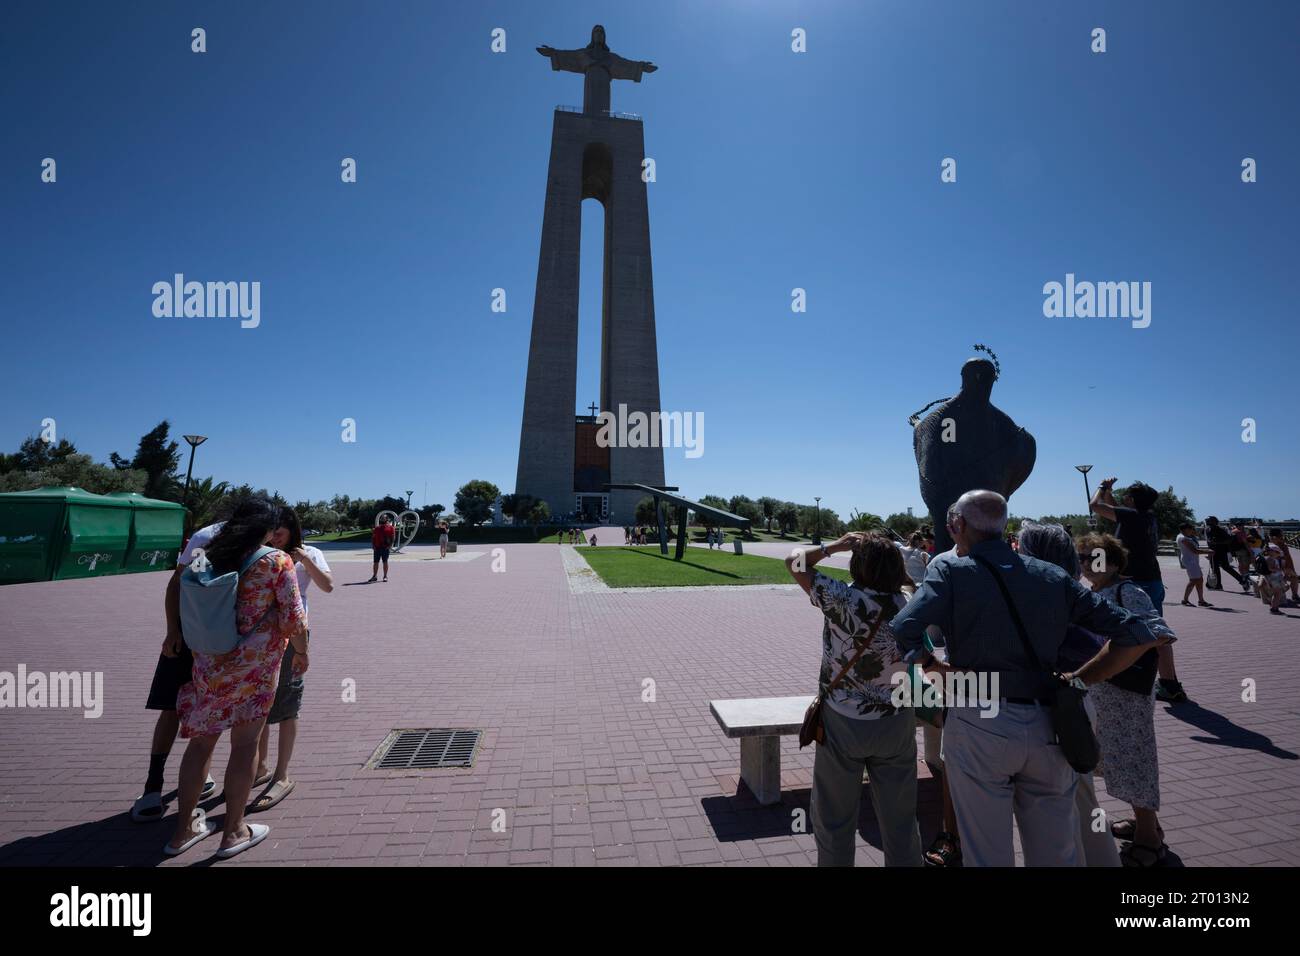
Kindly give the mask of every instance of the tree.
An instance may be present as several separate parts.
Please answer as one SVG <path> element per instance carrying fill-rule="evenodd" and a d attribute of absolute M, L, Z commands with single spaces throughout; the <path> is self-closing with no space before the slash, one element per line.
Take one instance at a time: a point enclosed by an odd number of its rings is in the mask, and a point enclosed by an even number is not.
<path fill-rule="evenodd" d="M 147 477 L 142 470 L 119 470 L 94 462 L 90 455 L 75 453 L 55 460 L 40 468 L 29 470 L 12 470 L 0 476 L 0 492 L 26 491 L 45 486 L 74 486 L 95 494 L 105 494 L 122 491 L 140 493 L 144 491 Z"/>
<path fill-rule="evenodd" d="M 302 516 L 302 522 L 305 528 L 316 530 L 327 533 L 335 531 L 339 524 L 339 515 L 332 510 L 324 507 L 312 509 Z"/>
<path fill-rule="evenodd" d="M 884 526 L 893 531 L 905 539 L 920 529 L 922 523 L 920 518 L 906 512 L 890 514 L 884 521 Z"/>
<path fill-rule="evenodd" d="M 730 511 L 730 506 L 728 501 L 720 496 L 714 495 L 705 495 L 699 499 L 698 504 L 723 511 Z M 706 515 L 698 515 L 697 513 L 696 518 L 699 525 L 705 527 L 711 527 L 715 526 L 716 520 Z"/>
<path fill-rule="evenodd" d="M 799 515 L 799 507 L 792 502 L 786 501 L 780 503 L 775 510 L 774 515 L 780 529 L 781 536 L 784 537 L 788 532 L 797 526 Z"/>
<path fill-rule="evenodd" d="M 861 513 L 855 509 L 846 525 L 847 530 L 865 532 L 882 530 L 887 527 L 887 522 L 879 516 L 873 513 Z M 825 524 L 822 529 L 825 530 Z"/>
<path fill-rule="evenodd" d="M 227 496 L 229 487 L 227 482 L 214 483 L 213 478 L 210 476 L 192 481 L 188 505 L 191 517 L 191 526 L 196 529 L 214 523 Z"/>
<path fill-rule="evenodd" d="M 749 520 L 751 524 L 761 522 L 763 515 L 761 507 L 749 497 L 742 495 L 738 495 L 731 498 L 726 509 L 732 513 Z"/>
<path fill-rule="evenodd" d="M 75 446 L 66 439 L 61 439 L 57 444 L 48 442 L 36 435 L 22 441 L 18 452 L 11 455 L 0 454 L 0 473 L 35 471 L 47 468 L 77 453 Z"/>
<path fill-rule="evenodd" d="M 758 499 L 758 505 L 761 510 L 765 524 L 766 530 L 770 533 L 773 520 L 777 510 L 781 504 L 781 500 L 765 496 Z"/>
<path fill-rule="evenodd" d="M 815 533 L 819 529 L 823 538 L 832 537 L 837 537 L 843 533 L 844 524 L 834 511 L 826 507 L 810 506 L 800 506 L 798 524 L 802 533 L 810 535 Z M 879 521 L 878 516 L 870 516 Z"/>
<path fill-rule="evenodd" d="M 149 497 L 180 501 L 181 491 L 176 473 L 180 458 L 178 443 L 169 440 L 169 422 L 165 420 L 140 439 L 134 458 L 128 462 L 115 452 L 110 455 L 111 465 L 120 470 L 132 469 L 145 471 L 147 477 L 144 494 Z"/>
<path fill-rule="evenodd" d="M 1177 496 L 1171 486 L 1160 492 L 1153 509 L 1156 515 L 1160 537 L 1165 538 L 1176 538 L 1183 524 L 1188 523 L 1195 524 L 1195 513 L 1189 506 L 1186 498 Z"/>
<path fill-rule="evenodd" d="M 439 503 L 431 504 L 416 510 L 422 523 L 435 524 L 439 521 L 439 517 L 445 510 L 445 506 Z"/>
<path fill-rule="evenodd" d="M 1044 515 L 1036 520 L 1041 524 L 1061 524 L 1067 532 L 1074 536 L 1080 535 L 1091 530 L 1088 524 L 1088 515 L 1075 513 L 1062 515 Z"/>
<path fill-rule="evenodd" d="M 654 504 L 654 498 L 651 496 L 645 496 L 638 501 L 635 511 L 634 520 L 637 525 L 655 525 L 657 521 Z"/>
<path fill-rule="evenodd" d="M 528 496 L 523 496 L 528 499 L 528 507 L 523 516 L 525 520 L 535 528 L 539 525 L 549 523 L 552 515 L 548 502 Z"/>
<path fill-rule="evenodd" d="M 492 515 L 492 506 L 500 492 L 497 486 L 486 480 L 471 480 L 462 486 L 456 493 L 454 508 L 456 514 L 460 516 L 463 522 L 472 526 L 479 525 L 490 519 Z"/>

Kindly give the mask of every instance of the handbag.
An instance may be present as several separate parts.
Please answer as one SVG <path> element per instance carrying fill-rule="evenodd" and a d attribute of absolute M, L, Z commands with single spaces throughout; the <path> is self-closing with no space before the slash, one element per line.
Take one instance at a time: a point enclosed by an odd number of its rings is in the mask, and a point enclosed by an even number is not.
<path fill-rule="evenodd" d="M 825 733 L 822 710 L 824 698 L 839 684 L 862 655 L 871 645 L 884 619 L 882 614 L 878 614 L 864 641 L 844 667 L 827 686 L 825 690 L 819 693 L 810 704 L 805 713 L 799 732 L 799 744 L 800 750 L 814 742 L 822 745 L 825 741 Z"/>
<path fill-rule="evenodd" d="M 1120 689 L 1143 695 L 1150 695 L 1157 675 L 1158 657 L 1157 651 L 1153 648 L 1137 660 L 1133 665 L 1116 675 L 1108 679 L 1107 683 Z M 1126 609 L 1123 600 L 1123 585 L 1133 583 L 1125 580 L 1116 589 L 1116 603 L 1122 609 Z"/>
<path fill-rule="evenodd" d="M 1043 666 L 1029 639 L 1027 631 L 1003 579 L 991 562 L 981 556 L 971 555 L 973 559 L 988 569 L 993 576 L 1000 590 L 1027 655 L 1037 669 L 1048 676 L 1054 685 L 1050 705 L 1051 722 L 1059 745 L 1067 761 L 1077 773 L 1090 774 L 1100 762 L 1100 750 L 1084 705 L 1087 692 L 1061 680 L 1059 675 Z"/>

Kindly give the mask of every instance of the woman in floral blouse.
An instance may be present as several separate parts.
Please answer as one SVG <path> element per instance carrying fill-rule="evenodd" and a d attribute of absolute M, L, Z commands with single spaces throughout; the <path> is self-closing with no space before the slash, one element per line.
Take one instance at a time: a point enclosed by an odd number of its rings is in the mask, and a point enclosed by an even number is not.
<path fill-rule="evenodd" d="M 824 698 L 822 712 L 826 741 L 816 749 L 811 806 L 819 866 L 851 866 L 854 861 L 856 832 L 864 767 L 870 779 L 870 795 L 880 830 L 886 866 L 918 866 L 922 865 L 919 831 L 916 818 L 916 766 L 915 711 L 909 707 L 898 709 L 893 704 L 890 668 L 900 657 L 889 622 L 905 604 L 912 586 L 898 548 L 885 534 L 849 533 L 829 545 L 793 553 L 786 561 L 788 570 L 824 616 L 819 684 L 822 692 L 854 657 L 878 617 L 885 619 L 871 642 L 837 686 Z M 850 551 L 850 584 L 814 570 L 817 562 L 829 555 Z"/>
<path fill-rule="evenodd" d="M 244 825 L 244 813 L 252 784 L 259 737 L 276 693 L 282 657 L 291 641 L 297 653 L 306 655 L 306 619 L 292 560 L 283 551 L 273 551 L 250 566 L 240 578 L 237 595 L 236 620 L 242 639 L 234 650 L 217 656 L 194 652 L 193 680 L 182 687 L 177 700 L 181 736 L 190 740 L 181 764 L 177 830 L 164 850 L 169 856 L 183 851 L 216 830 L 202 819 L 192 819 L 216 743 L 223 732 L 230 730 L 231 751 L 224 784 L 225 818 L 219 857 L 230 857 L 264 840 L 270 828 L 260 824 Z M 258 547 L 268 543 L 279 522 L 279 509 L 262 499 L 254 499 L 242 505 L 211 542 L 205 556 L 216 574 L 237 571 Z"/>

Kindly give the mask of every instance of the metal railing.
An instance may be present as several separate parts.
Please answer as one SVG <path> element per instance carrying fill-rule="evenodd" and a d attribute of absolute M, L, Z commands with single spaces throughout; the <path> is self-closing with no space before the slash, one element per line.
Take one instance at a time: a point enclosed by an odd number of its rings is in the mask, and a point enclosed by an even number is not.
<path fill-rule="evenodd" d="M 638 114 L 618 112 L 606 110 L 602 110 L 595 113 L 604 118 L 635 121 L 642 121 L 642 116 Z M 570 105 L 560 104 L 555 107 L 557 112 L 566 112 L 571 113 L 584 114 L 585 111 L 580 107 Z"/>

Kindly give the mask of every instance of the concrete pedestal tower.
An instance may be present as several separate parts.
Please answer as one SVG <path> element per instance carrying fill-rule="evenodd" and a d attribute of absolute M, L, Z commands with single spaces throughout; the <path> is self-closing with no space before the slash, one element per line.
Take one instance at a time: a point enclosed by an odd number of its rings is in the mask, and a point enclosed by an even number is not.
<path fill-rule="evenodd" d="M 637 492 L 603 490 L 606 483 L 641 483 L 658 487 L 664 483 L 663 454 L 657 438 L 648 447 L 595 447 L 595 417 L 575 416 L 576 396 L 581 205 L 585 198 L 599 199 L 605 211 L 600 408 L 611 413 L 659 412 L 660 406 L 646 182 L 642 180 L 644 141 L 642 120 L 609 112 L 609 87 L 612 79 L 639 80 L 657 68 L 651 62 L 626 60 L 608 50 L 602 26 L 595 26 L 589 46 L 570 51 L 539 47 L 553 68 L 585 75 L 583 112 L 558 108 L 554 115 L 515 493 L 547 501 L 554 515 L 582 512 L 588 520 L 602 520 L 612 513 L 615 524 L 633 524 Z"/>

